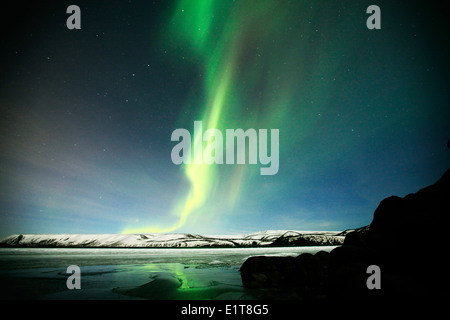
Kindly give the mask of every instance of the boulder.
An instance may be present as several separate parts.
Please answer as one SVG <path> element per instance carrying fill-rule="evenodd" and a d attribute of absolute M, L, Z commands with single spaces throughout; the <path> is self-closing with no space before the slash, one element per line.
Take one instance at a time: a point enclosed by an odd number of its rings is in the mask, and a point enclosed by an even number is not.
<path fill-rule="evenodd" d="M 292 293 L 293 297 L 304 299 L 328 298 L 332 300 L 361 299 L 406 300 L 411 298 L 443 300 L 445 287 L 442 283 L 446 277 L 444 255 L 443 256 L 447 224 L 446 217 L 450 212 L 450 169 L 435 183 L 403 198 L 394 196 L 384 199 L 375 210 L 372 224 L 347 233 L 343 245 L 334 249 L 331 253 L 319 252 L 315 255 L 303 254 L 295 258 L 289 257 L 251 257 L 241 266 L 241 276 L 245 287 L 256 289 L 276 289 L 276 292 Z M 381 273 L 381 289 L 370 290 L 367 286 L 368 268 L 372 265 L 379 266 Z M 273 293 L 272 297 L 281 297 Z"/>
<path fill-rule="evenodd" d="M 329 258 L 329 253 L 321 251 L 314 255 L 307 253 L 302 254 L 296 257 L 279 257 L 257 256 L 248 258 L 240 268 L 241 276 L 244 286 L 251 289 L 268 289 L 271 290 L 262 297 L 266 298 L 281 299 L 285 298 L 310 299 L 320 298 L 325 296 L 325 285 L 327 277 Z"/>
<path fill-rule="evenodd" d="M 441 283 L 445 276 L 443 251 L 445 242 L 446 216 L 450 211 L 450 170 L 447 170 L 443 176 L 435 183 L 403 198 L 394 196 L 382 200 L 375 211 L 372 223 L 367 227 L 358 229 L 347 234 L 343 246 L 334 249 L 330 255 L 332 273 L 330 275 L 332 292 L 337 296 L 342 296 L 343 285 L 347 283 L 346 289 L 353 283 L 359 283 L 352 290 L 359 297 L 369 297 L 367 288 L 363 285 L 368 276 L 365 271 L 369 265 L 378 265 L 381 270 L 384 286 L 375 296 L 389 299 L 397 297 L 400 292 L 402 297 L 406 299 L 411 297 L 430 298 L 434 299 L 443 296 L 443 287 Z"/>

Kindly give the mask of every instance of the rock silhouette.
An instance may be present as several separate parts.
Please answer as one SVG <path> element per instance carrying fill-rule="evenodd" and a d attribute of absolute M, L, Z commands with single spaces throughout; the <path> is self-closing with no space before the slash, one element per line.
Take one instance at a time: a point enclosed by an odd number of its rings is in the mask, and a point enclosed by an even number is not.
<path fill-rule="evenodd" d="M 342 246 L 336 248 L 329 253 L 321 252 L 314 255 L 303 254 L 295 258 L 271 257 L 250 257 L 242 266 L 240 270 L 244 286 L 254 289 L 261 289 L 261 298 L 283 299 L 287 298 L 300 299 L 326 299 L 341 300 L 382 299 L 391 300 L 415 298 L 422 299 L 442 299 L 444 295 L 446 273 L 443 253 L 447 226 L 446 218 L 450 211 L 450 169 L 435 183 L 403 198 L 395 196 L 384 199 L 375 210 L 371 224 L 348 233 Z M 381 289 L 369 290 L 366 283 L 369 276 L 366 269 L 371 265 L 378 265 L 381 271 Z"/>

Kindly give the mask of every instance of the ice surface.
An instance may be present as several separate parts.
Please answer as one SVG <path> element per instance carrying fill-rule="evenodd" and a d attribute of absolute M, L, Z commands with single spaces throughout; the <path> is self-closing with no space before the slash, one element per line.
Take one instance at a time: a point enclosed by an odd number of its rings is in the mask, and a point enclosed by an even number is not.
<path fill-rule="evenodd" d="M 168 249 L 119 249 L 103 248 L 99 249 L 81 248 L 0 248 L 0 280 L 2 284 L 0 288 L 2 298 L 25 299 L 192 299 L 252 299 L 258 294 L 243 287 L 239 271 L 240 266 L 248 257 L 258 255 L 295 256 L 305 252 L 331 251 L 335 247 L 319 246 L 317 247 L 221 248 L 209 249 L 200 248 Z M 78 265 L 81 270 L 81 290 L 67 290 L 66 281 L 69 276 L 66 272 L 68 265 Z"/>

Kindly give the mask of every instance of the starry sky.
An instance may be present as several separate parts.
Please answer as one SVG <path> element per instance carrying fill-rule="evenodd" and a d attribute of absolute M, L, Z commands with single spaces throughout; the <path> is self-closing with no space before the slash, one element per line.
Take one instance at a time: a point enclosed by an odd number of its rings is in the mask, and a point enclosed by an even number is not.
<path fill-rule="evenodd" d="M 6 14 L 12 19 L 2 21 L 0 151 L 0 237 L 18 233 L 126 233 L 185 232 L 205 234 L 237 234 L 272 229 L 319 230 L 342 230 L 368 225 L 379 202 L 390 195 L 404 196 L 436 181 L 449 166 L 450 152 L 447 148 L 450 130 L 448 6 L 444 1 L 406 1 L 394 4 L 390 1 L 282 1 L 270 0 L 214 1 L 198 0 L 156 1 L 77 1 L 11 4 Z M 202 121 L 205 128 L 228 129 L 279 129 L 279 172 L 274 175 L 260 175 L 260 164 L 210 165 L 205 164 L 175 165 L 171 159 L 172 147 L 171 134 L 177 127 L 193 131 L 194 121 Z M 77 4 L 81 10 L 81 30 L 69 30 L 66 26 L 67 6 Z M 381 30 L 368 30 L 366 7 L 375 3 L 381 8 Z"/>

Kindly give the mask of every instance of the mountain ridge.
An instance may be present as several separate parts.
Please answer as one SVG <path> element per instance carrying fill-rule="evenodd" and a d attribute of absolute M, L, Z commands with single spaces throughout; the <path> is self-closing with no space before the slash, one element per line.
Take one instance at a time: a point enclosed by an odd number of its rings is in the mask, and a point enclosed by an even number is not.
<path fill-rule="evenodd" d="M 345 234 L 349 231 L 306 231 L 284 230 L 268 230 L 264 231 L 238 235 L 204 235 L 188 233 L 154 234 L 14 234 L 5 238 L 0 241 L 0 247 L 48 247 L 71 248 L 183 248 L 242 247 L 287 246 L 311 246 L 340 245 L 344 242 Z"/>

